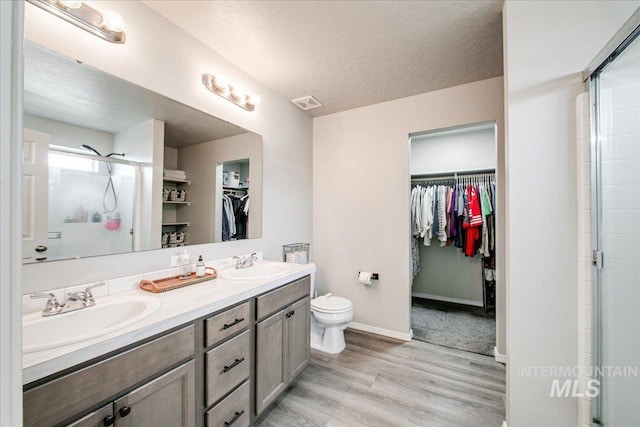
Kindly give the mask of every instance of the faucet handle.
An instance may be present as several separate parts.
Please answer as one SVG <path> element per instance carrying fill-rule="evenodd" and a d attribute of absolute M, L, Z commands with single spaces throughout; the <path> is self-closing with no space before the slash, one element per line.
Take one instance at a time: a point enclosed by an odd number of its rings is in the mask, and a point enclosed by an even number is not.
<path fill-rule="evenodd" d="M 87 286 L 84 292 L 85 296 L 85 305 L 87 304 L 91 305 L 95 303 L 95 300 L 91 291 L 94 288 L 107 285 L 106 284 L 103 280 L 102 282 L 98 282 L 91 285 Z"/>
<path fill-rule="evenodd" d="M 59 302 L 57 298 L 53 293 L 49 292 L 38 292 L 30 295 L 30 299 L 48 298 L 45 309 L 43 310 L 43 314 L 49 313 L 53 313 L 59 310 L 60 306 Z"/>

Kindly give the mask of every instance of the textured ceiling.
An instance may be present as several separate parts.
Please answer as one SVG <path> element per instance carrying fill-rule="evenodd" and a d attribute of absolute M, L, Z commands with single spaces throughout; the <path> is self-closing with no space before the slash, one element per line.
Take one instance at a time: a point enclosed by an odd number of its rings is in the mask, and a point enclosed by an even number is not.
<path fill-rule="evenodd" d="M 146 4 L 172 21 L 247 72 L 272 90 L 290 100 L 312 94 L 325 106 L 307 112 L 314 117 L 502 75 L 502 47 L 501 0 L 434 1 L 145 1 Z"/>
<path fill-rule="evenodd" d="M 26 43 L 24 50 L 24 111 L 29 114 L 93 129 L 114 133 L 153 118 L 165 121 L 165 146 L 177 148 L 245 133 L 246 130 L 153 92 L 95 69 L 31 43 Z"/>

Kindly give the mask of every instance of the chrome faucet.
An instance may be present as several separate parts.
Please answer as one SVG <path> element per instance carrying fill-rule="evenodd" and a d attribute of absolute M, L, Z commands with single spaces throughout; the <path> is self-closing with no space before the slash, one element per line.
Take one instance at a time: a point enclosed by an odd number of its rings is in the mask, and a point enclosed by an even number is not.
<path fill-rule="evenodd" d="M 72 293 L 68 293 L 65 301 L 62 304 L 53 293 L 47 292 L 43 292 L 31 294 L 31 299 L 42 298 L 48 298 L 45 309 L 42 312 L 42 316 L 46 317 L 73 311 L 88 307 L 95 305 L 95 300 L 91 291 L 91 289 L 100 286 L 104 286 L 106 282 L 100 282 L 89 286 L 83 291 L 77 291 Z"/>
<path fill-rule="evenodd" d="M 236 259 L 236 264 L 235 268 L 237 269 L 241 269 L 248 268 L 252 266 L 253 266 L 254 261 L 258 260 L 256 253 L 252 253 L 251 255 L 245 258 L 238 256 L 234 256 L 233 259 Z"/>

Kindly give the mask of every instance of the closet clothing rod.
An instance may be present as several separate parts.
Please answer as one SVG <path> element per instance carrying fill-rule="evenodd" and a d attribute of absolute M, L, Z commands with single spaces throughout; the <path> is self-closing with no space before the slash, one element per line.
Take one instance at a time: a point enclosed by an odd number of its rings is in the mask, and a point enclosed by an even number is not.
<path fill-rule="evenodd" d="M 460 177 L 463 176 L 479 174 L 495 174 L 495 169 L 479 169 L 475 170 L 456 171 L 443 173 L 423 174 L 417 174 L 411 176 L 412 180 L 417 179 L 431 178 L 438 179 L 446 178 L 450 177 L 455 178 L 456 176 Z"/>
<path fill-rule="evenodd" d="M 420 184 L 450 183 L 469 180 L 495 180 L 495 172 L 492 170 L 486 170 L 482 172 L 451 173 L 445 174 L 426 174 L 412 177 L 411 182 L 412 186 Z"/>

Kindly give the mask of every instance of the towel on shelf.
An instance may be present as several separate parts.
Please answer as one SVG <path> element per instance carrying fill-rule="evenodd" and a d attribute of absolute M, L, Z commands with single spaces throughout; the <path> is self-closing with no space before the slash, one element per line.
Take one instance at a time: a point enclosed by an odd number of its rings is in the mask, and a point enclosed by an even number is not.
<path fill-rule="evenodd" d="M 176 170 L 164 169 L 164 176 L 167 177 L 181 179 L 186 179 L 186 175 L 185 171 L 181 170 Z"/>

